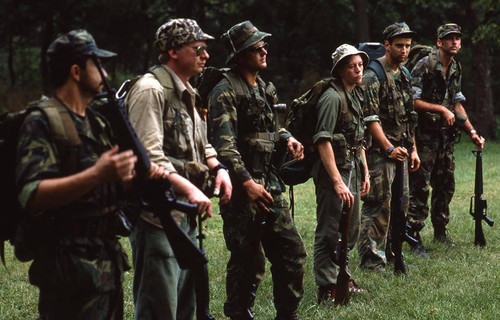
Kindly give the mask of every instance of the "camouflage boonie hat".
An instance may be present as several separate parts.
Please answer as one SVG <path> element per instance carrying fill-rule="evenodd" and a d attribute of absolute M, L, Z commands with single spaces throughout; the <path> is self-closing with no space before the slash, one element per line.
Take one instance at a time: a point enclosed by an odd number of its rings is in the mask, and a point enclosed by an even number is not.
<path fill-rule="evenodd" d="M 246 49 L 264 39 L 272 36 L 270 33 L 262 32 L 257 29 L 250 21 L 245 21 L 240 23 L 233 26 L 221 36 L 221 39 L 225 41 L 228 48 L 231 52 L 226 60 L 226 64 L 229 64 L 236 54 Z"/>
<path fill-rule="evenodd" d="M 80 55 L 96 56 L 100 58 L 110 58 L 116 56 L 116 53 L 101 49 L 98 48 L 91 34 L 82 28 L 77 30 L 74 30 L 67 33 L 54 40 L 46 51 L 52 61 L 53 60 L 64 58 L 69 58 Z"/>
<path fill-rule="evenodd" d="M 450 34 L 456 34 L 460 35 L 460 37 L 464 35 L 461 32 L 461 27 L 458 25 L 453 23 L 449 23 L 447 24 L 441 25 L 437 30 L 437 35 L 438 39 L 442 39 L 444 37 Z"/>
<path fill-rule="evenodd" d="M 369 56 L 364 51 L 360 51 L 355 48 L 354 46 L 347 44 L 342 44 L 341 46 L 337 47 L 337 49 L 333 52 L 331 56 L 333 61 L 333 66 L 331 70 L 331 74 L 334 75 L 334 73 L 335 69 L 340 61 L 345 58 L 352 55 L 360 55 L 363 61 L 363 65 L 365 69 L 367 65 L 369 60 Z"/>
<path fill-rule="evenodd" d="M 170 49 L 179 47 L 182 45 L 192 42 L 213 40 L 213 37 L 203 32 L 195 20 L 180 18 L 178 19 L 172 19 L 158 28 L 156 35 L 156 44 L 160 52 L 164 52 Z"/>
<path fill-rule="evenodd" d="M 404 22 L 395 22 L 384 29 L 383 33 L 384 39 L 387 40 L 399 36 L 403 37 L 404 36 L 412 38 L 416 36 L 416 32 L 410 30 L 409 26 Z"/>

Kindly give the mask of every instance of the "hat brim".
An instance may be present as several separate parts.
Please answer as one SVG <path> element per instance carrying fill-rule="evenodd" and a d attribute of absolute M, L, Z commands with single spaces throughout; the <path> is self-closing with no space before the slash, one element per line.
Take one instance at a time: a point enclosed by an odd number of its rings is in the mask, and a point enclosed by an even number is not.
<path fill-rule="evenodd" d="M 439 39 L 441 39 L 447 36 L 448 35 L 452 34 L 456 34 L 460 36 L 461 38 L 463 35 L 463 33 L 456 31 L 448 31 L 450 32 L 446 32 L 439 36 Z"/>
<path fill-rule="evenodd" d="M 343 57 L 337 61 L 338 62 L 334 65 L 333 66 L 331 70 L 331 74 L 333 75 L 335 74 L 335 70 L 339 63 L 341 61 L 348 57 L 356 55 L 360 55 L 363 61 L 363 69 L 367 69 L 366 68 L 369 62 L 369 57 L 367 53 L 363 51 L 359 51 L 357 52 L 348 54 Z"/>
<path fill-rule="evenodd" d="M 117 56 L 117 54 L 113 52 L 101 49 L 97 49 L 92 52 L 92 55 L 94 55 L 100 58 L 105 58 L 103 59 L 111 58 Z"/>
<path fill-rule="evenodd" d="M 234 57 L 234 56 L 255 44 L 267 38 L 272 36 L 272 34 L 260 31 L 257 31 L 247 38 L 241 47 L 235 52 L 231 52 L 226 60 L 226 65 L 228 65 Z"/>
<path fill-rule="evenodd" d="M 387 40 L 393 39 L 393 38 L 397 37 L 412 38 L 416 37 L 417 33 L 413 31 L 405 31 L 403 32 L 397 33 L 387 38 Z"/>

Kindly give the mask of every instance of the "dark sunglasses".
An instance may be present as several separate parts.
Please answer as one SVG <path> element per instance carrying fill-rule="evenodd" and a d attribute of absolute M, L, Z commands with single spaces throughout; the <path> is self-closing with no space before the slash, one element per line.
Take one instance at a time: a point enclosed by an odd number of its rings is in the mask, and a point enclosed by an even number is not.
<path fill-rule="evenodd" d="M 262 50 L 268 51 L 268 43 L 264 43 L 262 46 L 256 47 L 252 47 L 247 49 L 249 53 L 250 52 L 256 54 L 260 54 Z"/>
<path fill-rule="evenodd" d="M 192 47 L 194 50 L 197 56 L 201 56 L 203 53 L 204 52 L 207 50 L 207 46 L 200 45 L 198 46 Z"/>

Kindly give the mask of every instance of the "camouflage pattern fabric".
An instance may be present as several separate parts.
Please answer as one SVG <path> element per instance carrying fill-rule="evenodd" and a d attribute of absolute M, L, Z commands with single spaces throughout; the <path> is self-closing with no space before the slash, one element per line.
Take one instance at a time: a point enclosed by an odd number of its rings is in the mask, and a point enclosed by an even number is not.
<path fill-rule="evenodd" d="M 410 205 L 408 214 L 409 222 L 413 230 L 420 231 L 424 226 L 424 222 L 429 213 L 428 200 L 431 186 L 432 187 L 431 208 L 431 219 L 434 229 L 444 230 L 449 221 L 449 204 L 452 199 L 455 188 L 454 171 L 455 167 L 454 146 L 454 137 L 447 127 L 442 126 L 440 114 L 425 112 L 419 115 L 419 125 L 417 129 L 416 140 L 418 146 L 421 163 L 419 170 L 410 174 Z M 412 72 L 412 85 L 415 91 L 414 97 L 429 102 L 442 105 L 453 111 L 453 105 L 458 102 L 462 102 L 466 100 L 461 91 L 461 68 L 459 63 L 453 60 L 449 68 L 447 78 L 443 78 L 443 69 L 440 59 L 434 70 L 431 69 L 428 57 L 424 57 L 416 65 Z"/>
<path fill-rule="evenodd" d="M 387 241 L 387 237 L 390 225 L 392 185 L 394 181 L 396 168 L 396 162 L 388 159 L 375 150 L 369 150 L 366 154 L 369 170 L 370 168 L 370 182 L 371 184 L 369 193 L 364 199 L 361 214 L 361 229 L 360 238 L 358 244 L 358 250 L 361 261 L 360 262 L 361 267 L 370 269 L 374 269 L 380 266 L 384 268 L 387 262 L 385 252 Z M 403 199 L 403 204 L 404 212 L 407 213 L 409 201 L 408 170 L 408 161 L 405 160 Z"/>
<path fill-rule="evenodd" d="M 79 55 L 94 55 L 103 58 L 110 58 L 116 56 L 116 53 L 101 49 L 98 48 L 91 34 L 80 28 L 79 30 L 74 30 L 63 35 L 53 41 L 47 50 L 48 55 L 51 60 L 57 62 L 57 60 L 67 59 Z"/>
<path fill-rule="evenodd" d="M 370 173 L 370 190 L 363 204 L 361 214 L 361 229 L 358 249 L 361 260 L 360 265 L 366 268 L 374 268 L 386 265 L 385 249 L 390 222 L 391 204 L 391 190 L 395 174 L 395 163 L 385 157 L 385 150 L 381 150 L 374 140 L 372 145 L 366 152 L 367 162 Z M 396 76 L 392 72 L 396 86 L 395 90 L 397 95 L 391 104 L 389 81 L 385 81 L 381 87 L 375 71 L 368 69 L 363 76 L 363 83 L 365 87 L 365 98 L 367 103 L 364 110 L 365 122 L 379 121 L 387 138 L 395 146 L 401 145 L 402 138 L 409 142 L 412 138 L 412 122 L 411 113 L 413 106 L 412 90 L 407 82 L 402 69 Z M 404 194 L 408 195 L 408 173 L 405 169 L 405 185 Z M 405 216 L 408 210 L 408 198 L 405 205 Z M 407 164 L 405 160 L 406 169 Z"/>
<path fill-rule="evenodd" d="M 460 36 L 460 37 L 464 35 L 463 34 L 461 31 L 461 27 L 458 25 L 454 23 L 449 23 L 447 24 L 441 25 L 437 30 L 437 37 L 438 39 L 442 39 L 444 37 L 449 34 L 456 34 Z"/>
<path fill-rule="evenodd" d="M 227 247 L 231 254 L 227 267 L 226 289 L 227 297 L 224 307 L 225 315 L 237 319 L 243 316 L 253 304 L 253 295 L 263 274 L 265 260 L 261 250 L 255 250 L 258 232 L 255 231 L 256 214 L 241 183 L 253 178 L 258 183 L 264 185 L 273 197 L 274 203 L 270 208 L 270 213 L 266 214 L 266 223 L 263 228 L 261 241 L 266 256 L 272 264 L 271 270 L 274 284 L 274 304 L 279 314 L 290 314 L 296 311 L 303 294 L 303 277 L 306 254 L 304 245 L 291 218 L 288 205 L 282 194 L 284 186 L 270 165 L 271 154 L 274 147 L 274 141 L 256 138 L 256 133 L 264 135 L 275 132 L 275 119 L 271 107 L 264 97 L 264 84 L 259 77 L 258 88 L 252 89 L 242 77 L 236 76 L 245 83 L 246 97 L 237 97 L 226 78 L 216 85 L 209 98 L 209 137 L 219 156 L 219 160 L 229 168 L 233 186 L 233 194 L 229 203 L 220 207 L 224 224 L 223 229 Z M 287 132 L 282 130 L 279 137 L 282 141 L 291 135 Z"/>
<path fill-rule="evenodd" d="M 409 26 L 404 22 L 395 22 L 384 29 L 383 34 L 384 40 L 388 40 L 397 36 L 404 37 L 408 37 L 412 38 L 412 37 L 416 36 L 416 32 L 410 30 Z"/>
<path fill-rule="evenodd" d="M 272 36 L 270 33 L 263 32 L 258 30 L 250 21 L 245 21 L 235 25 L 222 35 L 221 38 L 225 43 L 227 48 L 230 53 L 226 60 L 226 64 L 229 64 L 236 54 L 246 49 L 260 41 Z"/>
<path fill-rule="evenodd" d="M 338 243 L 338 233 L 343 203 L 337 195 L 332 181 L 322 162 L 318 160 L 313 168 L 313 176 L 315 185 L 317 209 L 317 224 L 315 233 L 314 252 L 314 273 L 316 284 L 320 286 L 329 286 L 336 283 L 338 271 L 338 263 L 332 259 L 332 254 Z M 364 124 L 362 114 L 361 101 L 355 92 L 351 93 L 346 92 L 349 107 L 347 111 L 348 115 L 341 115 L 351 121 L 342 122 L 337 126 L 338 118 L 340 114 L 341 106 L 340 95 L 335 89 L 329 88 L 321 97 L 317 105 L 318 111 L 317 132 L 313 139 L 316 143 L 320 139 L 332 139 L 337 134 L 344 136 L 348 147 L 360 147 L 364 134 Z M 358 240 L 360 227 L 360 196 L 361 184 L 364 174 L 361 156 L 357 155 L 355 159 L 355 164 L 352 173 L 350 190 L 354 197 L 349 238 L 349 249 L 352 249 Z M 333 145 L 337 166 L 344 182 L 347 186 L 349 175 L 349 169 L 348 165 L 352 159 L 346 155 L 338 157 L 339 153 L 344 152 Z M 343 162 L 338 160 L 343 158 Z"/>
<path fill-rule="evenodd" d="M 195 20 L 180 18 L 182 19 L 172 19 L 160 26 L 156 33 L 156 43 L 160 52 L 164 52 L 170 49 L 180 47 L 185 44 L 197 41 L 206 41 L 213 40 L 213 37 L 203 32 Z"/>
<path fill-rule="evenodd" d="M 401 68 L 399 73 L 395 74 L 389 69 L 387 73 L 393 76 L 395 85 L 395 91 L 390 88 L 389 81 L 385 81 L 381 84 L 375 72 L 370 69 L 366 70 L 363 77 L 363 85 L 365 89 L 365 100 L 366 104 L 364 110 L 365 122 L 368 123 L 374 121 L 380 122 L 385 135 L 393 145 L 399 146 L 402 138 L 408 139 L 408 134 L 412 134 L 413 121 L 412 117 L 413 107 L 413 93 L 409 82 Z M 389 103 L 392 99 L 393 103 Z"/>
<path fill-rule="evenodd" d="M 41 230 L 40 247 L 29 272 L 30 282 L 40 288 L 39 310 L 42 319 L 122 319 L 123 307 L 122 289 L 123 271 L 129 269 L 127 258 L 116 237 L 115 216 L 116 211 L 109 210 L 119 203 L 121 186 L 113 183 L 101 184 L 78 200 L 56 210 L 36 213 L 39 216 L 55 222 L 50 224 L 50 228 Z M 26 119 L 20 131 L 20 140 L 18 144 L 18 155 L 19 163 L 16 169 L 16 176 L 20 202 L 24 208 L 42 180 L 63 176 L 59 155 L 50 135 L 48 120 L 40 111 L 33 111 Z M 82 142 L 78 149 L 78 170 L 83 170 L 93 165 L 101 153 L 111 148 L 110 135 L 106 128 L 105 122 L 89 110 L 85 118 L 75 115 L 73 117 L 78 134 Z"/>

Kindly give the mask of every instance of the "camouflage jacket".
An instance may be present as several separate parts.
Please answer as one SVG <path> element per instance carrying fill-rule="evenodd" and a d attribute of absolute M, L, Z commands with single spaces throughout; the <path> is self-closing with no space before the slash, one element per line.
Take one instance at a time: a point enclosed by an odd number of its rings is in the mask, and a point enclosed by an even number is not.
<path fill-rule="evenodd" d="M 64 153 L 76 152 L 77 163 L 69 171 L 77 172 L 68 172 L 67 166 L 62 159 L 67 154 L 59 154 L 60 149 L 54 143 L 47 118 L 39 111 L 33 111 L 26 118 L 20 130 L 17 153 L 18 164 L 16 168 L 16 184 L 19 190 L 19 200 L 22 208 L 26 208 L 27 204 L 42 180 L 62 177 L 82 171 L 94 165 L 102 153 L 112 148 L 111 140 L 111 133 L 106 121 L 95 112 L 87 108 L 86 116 L 82 117 L 69 111 L 74 123 L 79 137 L 81 141 L 80 145 L 71 149 L 65 148 Z M 54 211 L 70 213 L 75 217 L 84 217 L 88 215 L 104 215 L 106 210 L 116 204 L 122 191 L 122 185 L 115 183 L 105 183 L 98 186 L 76 201 Z M 55 99 L 51 99 L 52 103 L 62 105 Z M 47 212 L 43 214 L 53 214 L 56 212 Z"/>
<path fill-rule="evenodd" d="M 443 74 L 443 67 L 440 59 L 437 59 L 437 63 L 433 71 L 428 55 L 417 62 L 411 73 L 412 77 L 411 81 L 412 87 L 415 92 L 414 99 L 421 99 L 427 102 L 443 105 L 452 111 L 454 103 L 466 101 L 461 91 L 461 64 L 453 59 L 445 78 Z M 421 123 L 430 121 L 434 123 L 440 119 L 440 114 L 426 112 L 422 112 Z"/>
<path fill-rule="evenodd" d="M 240 76 L 233 72 L 229 72 L 234 80 L 238 79 L 245 92 L 245 96 L 237 96 L 227 79 L 223 78 L 214 88 L 209 96 L 209 116 L 208 120 L 209 134 L 209 139 L 217 151 L 219 158 L 229 169 L 232 176 L 236 178 L 238 182 L 242 183 L 252 178 L 260 178 L 269 168 L 272 153 L 275 148 L 275 143 L 279 140 L 283 141 L 290 137 L 290 133 L 284 129 L 278 128 L 272 106 L 274 102 L 266 94 L 267 87 L 259 76 L 257 87 L 253 88 Z"/>
<path fill-rule="evenodd" d="M 396 75 L 386 66 L 384 71 L 387 75 L 392 76 L 395 86 L 394 90 L 391 89 L 389 80 L 383 81 L 382 85 L 374 71 L 370 69 L 366 70 L 363 77 L 363 85 L 365 92 L 364 119 L 366 123 L 376 121 L 380 122 L 384 133 L 391 143 L 395 145 L 400 145 L 401 138 L 405 137 L 409 140 L 414 134 L 414 130 L 417 117 L 413 107 L 413 91 L 408 80 L 400 66 L 399 71 Z"/>

